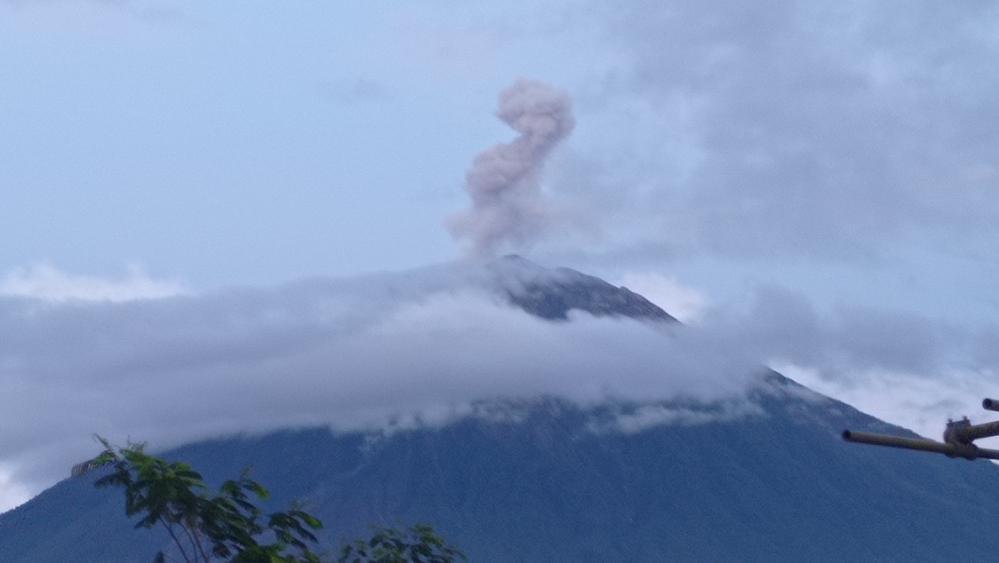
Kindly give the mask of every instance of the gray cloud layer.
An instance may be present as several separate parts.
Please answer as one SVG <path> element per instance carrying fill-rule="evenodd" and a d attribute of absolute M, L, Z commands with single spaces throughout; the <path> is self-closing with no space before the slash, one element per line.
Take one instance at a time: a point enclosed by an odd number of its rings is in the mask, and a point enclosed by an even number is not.
<path fill-rule="evenodd" d="M 164 447 L 216 435 L 306 425 L 329 425 L 338 429 L 380 429 L 439 423 L 469 412 L 475 400 L 556 395 L 585 404 L 606 400 L 727 402 L 714 413 L 656 406 L 640 409 L 601 431 L 638 431 L 650 425 L 703 423 L 705 418 L 743 416 L 757 411 L 738 403 L 762 364 L 772 360 L 819 371 L 821 380 L 843 386 L 862 384 L 869 374 L 890 373 L 899 381 L 930 382 L 935 403 L 953 397 L 952 383 L 994 379 L 998 331 L 960 332 L 927 318 L 866 309 L 817 310 L 801 295 L 777 288 L 762 289 L 750 307 L 709 311 L 696 327 L 658 327 L 634 321 L 575 315 L 569 323 L 546 323 L 506 304 L 499 289 L 516 289 L 523 272 L 467 263 L 349 279 L 303 281 L 268 290 L 236 289 L 203 295 L 123 302 L 97 301 L 51 302 L 19 297 L 0 298 L 0 477 L 31 493 L 65 475 L 68 467 L 93 453 L 92 432 L 123 442 L 128 436 Z M 948 413 L 962 403 L 951 401 L 926 412 Z M 0 496 L 0 503 L 19 500 Z"/>
<path fill-rule="evenodd" d="M 955 240 L 959 244 L 993 232 L 999 207 L 999 130 L 993 125 L 999 118 L 999 45 L 994 38 L 999 12 L 993 3 L 973 2 L 957 6 L 928 1 L 852 2 L 777 0 L 748 3 L 725 0 L 716 2 L 643 1 L 599 11 L 606 34 L 622 56 L 623 66 L 606 75 L 609 100 L 591 101 L 600 110 L 618 111 L 629 134 L 614 133 L 635 144 L 622 153 L 606 147 L 590 154 L 582 176 L 568 174 L 565 188 L 606 210 L 615 195 L 627 221 L 611 231 L 627 233 L 631 244 L 647 240 L 714 254 L 766 259 L 782 255 L 844 259 L 869 258 L 892 242 Z M 595 185 L 591 194 L 583 186 L 589 177 Z"/>
<path fill-rule="evenodd" d="M 0 471 L 33 491 L 64 475 L 70 465 L 93 454 L 92 432 L 120 442 L 131 436 L 164 447 L 219 434 L 324 423 L 344 430 L 439 422 L 466 411 L 472 401 L 502 397 L 527 398 L 549 393 L 585 403 L 611 398 L 638 400 L 677 397 L 706 401 L 740 395 L 757 363 L 696 330 L 675 334 L 634 321 L 597 319 L 582 315 L 568 323 L 547 323 L 508 306 L 492 288 L 516 283 L 516 271 L 507 276 L 471 264 L 346 280 L 302 282 L 271 290 L 233 290 L 204 295 L 129 302 L 47 302 L 22 298 L 0 298 L 0 459 Z"/>

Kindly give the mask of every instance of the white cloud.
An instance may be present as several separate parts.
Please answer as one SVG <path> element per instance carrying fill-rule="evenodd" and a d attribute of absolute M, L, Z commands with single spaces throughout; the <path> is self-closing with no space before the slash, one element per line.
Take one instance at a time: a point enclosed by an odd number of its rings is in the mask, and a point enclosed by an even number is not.
<path fill-rule="evenodd" d="M 627 272 L 620 277 L 616 283 L 640 294 L 665 310 L 682 322 L 689 323 L 695 323 L 701 319 L 706 309 L 709 305 L 709 301 L 705 294 L 696 289 L 682 284 L 674 277 L 652 272 Z"/>
<path fill-rule="evenodd" d="M 736 401 L 722 401 L 708 405 L 690 406 L 680 406 L 665 404 L 644 404 L 631 409 L 619 409 L 612 418 L 592 421 L 589 425 L 590 430 L 596 433 L 604 433 L 611 432 L 629 434 L 635 434 L 656 426 L 671 425 L 693 426 L 718 422 L 726 422 L 752 416 L 760 416 L 765 414 L 762 408 L 754 402 L 740 400 Z"/>
<path fill-rule="evenodd" d="M 325 424 L 340 429 L 369 429 L 439 423 L 469 411 L 473 402 L 499 398 L 528 399 L 543 395 L 559 396 L 584 405 L 605 401 L 645 401 L 675 398 L 696 402 L 743 396 L 758 363 L 721 342 L 708 332 L 576 313 L 570 322 L 547 322 L 512 308 L 483 282 L 486 272 L 461 266 L 343 280 L 312 280 L 268 290 L 231 290 L 184 298 L 123 301 L 57 302 L 39 309 L 33 299 L 0 297 L 0 464 L 9 464 L 13 481 L 33 492 L 65 475 L 71 465 L 95 454 L 92 432 L 121 443 L 130 437 L 166 447 L 216 435 Z"/>
<path fill-rule="evenodd" d="M 823 379 L 819 389 L 906 424 L 905 413 L 936 413 L 929 400 L 977 401 L 986 377 L 962 379 L 954 366 L 973 365 L 973 373 L 988 374 L 996 355 L 969 355 L 968 338 L 917 316 L 854 309 L 820 314 L 800 294 L 772 288 L 761 291 L 746 310 L 706 310 L 696 326 L 664 325 L 572 313 L 569 322 L 547 322 L 508 306 L 496 284 L 516 284 L 522 271 L 499 272 L 467 263 L 351 279 L 302 281 L 271 289 L 235 289 L 171 299 L 56 301 L 39 308 L 35 297 L 0 297 L 0 465 L 12 485 L 32 493 L 66 475 L 70 466 L 96 453 L 92 432 L 122 443 L 130 437 L 163 447 L 236 432 L 260 432 L 294 426 L 329 425 L 337 429 L 388 429 L 440 423 L 475 411 L 480 401 L 558 396 L 581 404 L 673 401 L 677 404 L 620 411 L 619 421 L 600 430 L 637 431 L 656 424 L 693 424 L 754 414 L 751 406 L 738 406 L 766 357 L 783 360 L 786 365 L 814 367 Z M 948 395 L 928 377 L 942 367 L 954 373 Z M 913 389 L 891 412 L 893 389 Z M 981 350 L 989 351 L 992 340 L 984 337 Z M 884 398 L 885 403 L 870 402 L 872 393 Z M 716 405 L 735 401 L 731 409 Z"/>
<path fill-rule="evenodd" d="M 801 366 L 786 362 L 774 362 L 773 367 L 803 384 L 823 394 L 834 397 L 870 414 L 912 430 L 921 435 L 937 440 L 941 439 L 946 421 L 966 416 L 976 423 L 997 419 L 996 413 L 983 410 L 981 404 L 982 398 L 999 396 L 999 387 L 995 373 L 987 370 L 982 372 L 950 370 L 930 378 L 911 373 L 874 369 L 853 373 L 849 379 L 828 376 L 819 368 Z M 999 437 L 978 442 L 984 447 L 993 447 L 999 443 Z"/>
<path fill-rule="evenodd" d="M 0 511 L 17 506 L 29 500 L 33 495 L 31 491 L 24 485 L 14 481 L 10 470 L 0 464 Z"/>
<path fill-rule="evenodd" d="M 120 302 L 147 299 L 154 299 L 177 296 L 189 293 L 182 283 L 172 280 L 162 280 L 152 279 L 140 266 L 130 266 L 124 276 L 109 278 L 71 274 L 45 263 L 39 263 L 26 267 L 15 268 L 0 278 L 0 296 L 23 297 L 52 302 L 81 301 L 97 301 Z"/>

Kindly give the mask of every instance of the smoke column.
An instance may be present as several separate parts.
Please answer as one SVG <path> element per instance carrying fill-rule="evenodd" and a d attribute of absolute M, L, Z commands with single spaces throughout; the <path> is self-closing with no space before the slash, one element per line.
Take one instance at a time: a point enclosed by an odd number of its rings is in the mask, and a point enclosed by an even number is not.
<path fill-rule="evenodd" d="M 547 156 L 558 143 L 571 133 L 575 123 L 568 94 L 539 81 L 521 79 L 500 94 L 497 116 L 521 135 L 509 143 L 501 143 L 479 154 L 474 160 L 466 176 L 466 189 L 472 200 L 471 208 L 451 218 L 447 224 L 454 238 L 470 240 L 473 253 L 483 256 L 493 255 L 501 247 L 528 244 L 545 230 L 550 219 L 540 185 L 540 174 Z"/>

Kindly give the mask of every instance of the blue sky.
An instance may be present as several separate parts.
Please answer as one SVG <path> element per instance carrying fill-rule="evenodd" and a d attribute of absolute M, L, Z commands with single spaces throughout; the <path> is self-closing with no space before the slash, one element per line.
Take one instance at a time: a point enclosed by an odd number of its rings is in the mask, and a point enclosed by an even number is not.
<path fill-rule="evenodd" d="M 536 57 L 521 45 L 517 57 L 502 52 L 501 33 L 479 34 L 466 20 L 480 18 L 444 4 L 409 10 L 372 2 L 368 7 L 297 3 L 281 6 L 266 2 L 233 5 L 165 4 L 154 9 L 127 3 L 28 2 L 1 5 L 0 46 L 5 87 L 0 101 L 5 134 L 0 155 L 7 201 L 2 218 L 5 238 L 18 241 L 0 249 L 0 264 L 10 266 L 46 259 L 68 269 L 100 273 L 137 261 L 158 274 L 180 276 L 198 286 L 268 283 L 309 275 L 404 267 L 453 258 L 456 250 L 441 225 L 443 217 L 463 206 L 462 177 L 474 153 L 510 135 L 492 116 L 498 91 L 521 74 L 563 78 L 556 56 Z"/>
<path fill-rule="evenodd" d="M 992 3 L 768 1 L 634 1 L 617 6 L 593 1 L 364 3 L 246 1 L 223 3 L 164 0 L 0 0 L 0 295 L 16 299 L 127 301 L 190 293 L 225 302 L 232 286 L 266 288 L 305 278 L 412 269 L 461 259 L 468 245 L 452 238 L 445 223 L 470 206 L 464 178 L 476 156 L 518 136 L 496 116 L 499 95 L 522 77 L 541 81 L 570 99 L 576 128 L 549 154 L 537 179 L 548 222 L 536 237 L 497 250 L 523 253 L 544 264 L 571 266 L 639 290 L 694 325 L 702 319 L 757 343 L 790 373 L 816 388 L 922 430 L 999 388 L 997 311 L 999 184 L 999 10 Z M 24 362 L 27 372 L 49 373 L 34 352 L 0 345 L 0 380 Z M 61 322 L 77 322 L 70 307 L 28 340 L 62 337 Z M 0 483 L 26 462 L 0 459 Z M 246 332 L 264 339 L 271 328 L 262 320 Z M 12 305 L 11 321 L 10 334 L 18 333 L 20 309 Z M 752 315 L 766 318 L 755 335 Z"/>

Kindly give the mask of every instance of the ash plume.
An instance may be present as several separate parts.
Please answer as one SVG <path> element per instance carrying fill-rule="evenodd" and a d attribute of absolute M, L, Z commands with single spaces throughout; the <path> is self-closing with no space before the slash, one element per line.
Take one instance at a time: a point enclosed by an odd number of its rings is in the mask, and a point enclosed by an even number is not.
<path fill-rule="evenodd" d="M 455 238 L 469 240 L 474 254 L 492 256 L 504 246 L 522 246 L 530 243 L 545 230 L 551 219 L 540 185 L 540 176 L 545 160 L 553 148 L 573 130 L 575 123 L 568 94 L 539 81 L 521 79 L 500 94 L 497 116 L 521 135 L 509 143 L 501 143 L 479 154 L 474 160 L 466 176 L 466 189 L 472 200 L 471 208 L 451 218 L 447 225 Z"/>

